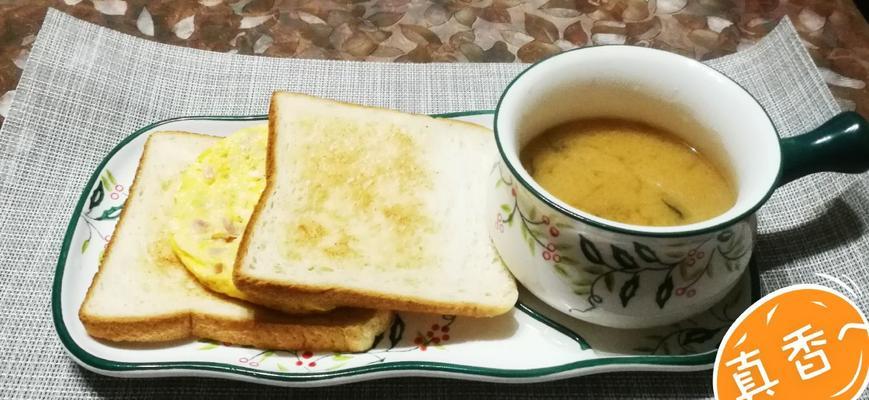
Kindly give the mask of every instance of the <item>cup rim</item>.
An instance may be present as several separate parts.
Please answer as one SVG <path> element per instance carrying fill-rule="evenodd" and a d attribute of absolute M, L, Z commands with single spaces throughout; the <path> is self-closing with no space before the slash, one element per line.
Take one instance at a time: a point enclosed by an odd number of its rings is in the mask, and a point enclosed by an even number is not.
<path fill-rule="evenodd" d="M 781 135 L 774 123 L 769 113 L 756 97 L 741 84 L 723 73 L 697 60 L 678 54 L 652 48 L 619 44 L 582 47 L 564 51 L 536 62 L 526 68 L 514 77 L 502 92 L 496 106 L 493 118 L 493 128 L 496 145 L 500 156 L 512 175 L 536 198 L 565 216 L 575 221 L 585 223 L 601 229 L 613 232 L 638 236 L 663 238 L 682 237 L 706 234 L 718 231 L 746 218 L 755 213 L 762 205 L 766 203 L 775 191 L 782 174 L 781 147 L 780 143 Z M 670 227 L 678 230 L 663 232 L 621 227 L 597 221 L 566 207 L 538 190 L 523 178 L 516 168 L 509 160 L 503 148 L 499 131 L 499 115 L 503 101 L 513 86 L 521 77 L 534 68 L 547 62 L 570 53 L 613 47 L 628 49 L 641 49 L 679 58 L 701 66 L 706 70 L 731 82 L 751 98 L 766 116 L 779 143 L 778 149 L 780 153 L 776 176 L 764 195 L 743 212 L 728 219 L 712 225 L 678 231 L 679 226 Z M 635 227 L 642 228 L 639 224 Z"/>

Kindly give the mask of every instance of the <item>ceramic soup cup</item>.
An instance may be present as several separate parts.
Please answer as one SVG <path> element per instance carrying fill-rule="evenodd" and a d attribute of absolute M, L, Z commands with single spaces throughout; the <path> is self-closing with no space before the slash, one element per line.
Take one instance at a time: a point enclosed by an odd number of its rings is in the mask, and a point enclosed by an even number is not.
<path fill-rule="evenodd" d="M 528 290 L 553 307 L 576 318 L 600 325 L 624 328 L 639 328 L 672 323 L 703 311 L 722 299 L 740 278 L 749 263 L 756 238 L 755 214 L 777 187 L 804 175 L 818 171 L 863 172 L 869 168 L 869 133 L 865 119 L 854 113 L 841 113 L 812 132 L 781 140 L 768 114 L 748 92 L 728 77 L 695 60 L 658 50 L 626 46 L 600 46 L 564 52 L 533 65 L 516 77 L 503 93 L 496 110 L 494 129 L 502 161 L 493 173 L 492 189 L 488 200 L 493 214 L 489 232 L 504 263 Z M 717 217 L 689 225 L 662 227 L 640 226 L 606 220 L 566 204 L 538 185 L 520 163 L 519 151 L 536 135 L 563 122 L 590 117 L 627 118 L 668 129 L 730 168 L 738 196 L 733 207 Z M 683 129 L 694 124 L 708 129 Z"/>

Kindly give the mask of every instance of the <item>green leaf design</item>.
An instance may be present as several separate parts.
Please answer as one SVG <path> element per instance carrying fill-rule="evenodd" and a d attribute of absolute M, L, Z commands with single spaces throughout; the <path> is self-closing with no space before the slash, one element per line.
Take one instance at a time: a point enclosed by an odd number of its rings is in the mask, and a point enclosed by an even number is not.
<path fill-rule="evenodd" d="M 276 366 L 279 371 L 283 372 L 287 372 L 288 370 L 288 368 L 281 363 L 276 363 Z"/>
<path fill-rule="evenodd" d="M 573 280 L 572 283 L 577 286 L 590 286 L 593 282 L 593 280 L 592 280 L 582 276 L 578 278 Z"/>
<path fill-rule="evenodd" d="M 347 361 L 352 359 L 352 357 L 350 356 L 338 353 L 337 353 L 332 357 L 334 361 Z"/>
<path fill-rule="evenodd" d="M 603 260 L 598 250 L 594 244 L 582 235 L 580 235 L 580 247 L 583 254 L 588 260 L 594 263 L 599 264 L 603 264 Z"/>
<path fill-rule="evenodd" d="M 498 188 L 504 184 L 502 180 L 500 179 L 499 179 L 496 181 L 495 188 Z"/>
<path fill-rule="evenodd" d="M 559 264 L 554 264 L 554 267 L 558 273 L 564 277 L 569 278 L 569 276 L 565 269 Z"/>
<path fill-rule="evenodd" d="M 561 255 L 561 262 L 572 266 L 578 266 L 579 264 L 576 260 L 568 256 Z"/>
<path fill-rule="evenodd" d="M 635 273 L 632 277 L 623 284 L 620 290 L 619 295 L 621 302 L 623 307 L 627 307 L 628 303 L 636 294 L 637 290 L 639 286 L 639 275 Z"/>
<path fill-rule="evenodd" d="M 92 239 L 88 238 L 82 244 L 81 249 L 81 253 L 84 253 L 87 249 L 89 247 L 90 241 Z"/>
<path fill-rule="evenodd" d="M 533 254 L 535 250 L 535 242 L 534 238 L 530 235 L 526 238 L 527 243 L 529 247 L 530 252 Z"/>
<path fill-rule="evenodd" d="M 502 204 L 500 207 L 504 212 L 509 213 L 511 212 L 511 209 L 509 205 L 507 204 Z"/>
<path fill-rule="evenodd" d="M 603 279 L 604 279 L 605 285 L 607 289 L 610 293 L 612 293 L 614 289 L 614 278 L 613 274 L 609 273 L 611 274 L 606 274 Z"/>
<path fill-rule="evenodd" d="M 687 330 L 684 334 L 679 336 L 679 343 L 684 346 L 689 344 L 694 343 L 700 344 L 712 339 L 719 332 L 720 328 L 715 329 L 699 328 L 692 328 Z"/>
<path fill-rule="evenodd" d="M 114 206 L 106 209 L 101 213 L 102 214 L 95 219 L 97 220 L 110 220 L 117 219 L 120 215 L 121 210 L 123 209 L 123 204 L 118 206 Z"/>
<path fill-rule="evenodd" d="M 682 279 L 685 280 L 690 280 L 690 272 L 688 268 L 688 266 L 684 260 L 679 263 L 679 273 Z"/>
<path fill-rule="evenodd" d="M 105 175 L 104 175 L 100 177 L 101 184 L 105 190 L 110 191 L 112 187 L 108 179 Z"/>
<path fill-rule="evenodd" d="M 662 310 L 672 295 L 673 290 L 674 286 L 672 275 L 668 273 L 665 279 L 659 286 L 656 293 L 656 303 Z"/>
<path fill-rule="evenodd" d="M 631 270 L 639 268 L 634 258 L 628 252 L 621 248 L 615 245 L 611 245 L 612 252 L 615 260 L 623 269 L 627 270 Z"/>
<path fill-rule="evenodd" d="M 88 209 L 89 211 L 98 206 L 103 201 L 105 192 L 102 185 L 98 185 L 93 191 L 90 197 Z"/>
<path fill-rule="evenodd" d="M 568 250 L 572 248 L 572 245 L 567 243 L 556 243 L 555 246 L 556 250 L 562 251 L 564 250 Z"/>
<path fill-rule="evenodd" d="M 116 179 L 113 175 L 109 169 L 105 170 L 105 174 L 108 178 L 109 182 L 113 185 L 117 184 L 117 180 Z"/>
<path fill-rule="evenodd" d="M 587 265 L 582 267 L 582 269 L 586 272 L 590 274 L 597 275 L 599 275 L 605 272 L 605 270 L 603 267 L 595 265 Z"/>
<path fill-rule="evenodd" d="M 216 348 L 220 346 L 218 344 L 209 342 L 198 348 L 196 349 L 199 350 L 211 350 Z"/>
<path fill-rule="evenodd" d="M 390 345 L 389 349 L 394 348 L 398 344 L 402 337 L 405 329 L 405 323 L 397 313 L 393 322 L 391 326 L 389 335 Z"/>
<path fill-rule="evenodd" d="M 687 276 L 687 280 L 693 281 L 698 278 L 704 273 L 704 269 L 699 266 L 701 265 L 696 264 L 693 266 L 687 266 L 687 264 L 684 265 L 686 265 L 686 269 L 688 272 Z"/>
<path fill-rule="evenodd" d="M 681 259 L 685 257 L 686 253 L 683 251 L 670 251 L 665 253 L 666 256 L 672 259 Z"/>
<path fill-rule="evenodd" d="M 523 239 L 527 241 L 529 235 L 529 231 L 526 225 L 524 224 L 523 223 L 520 227 L 520 229 Z"/>
<path fill-rule="evenodd" d="M 580 287 L 576 287 L 573 289 L 573 293 L 580 296 L 584 296 L 590 293 L 590 288 L 586 286 L 578 286 Z"/>
<path fill-rule="evenodd" d="M 643 244 L 634 241 L 634 250 L 637 255 L 643 260 L 651 263 L 655 263 L 660 261 L 655 252 L 649 247 Z"/>
<path fill-rule="evenodd" d="M 561 228 L 569 228 L 572 226 L 569 224 L 560 222 L 556 222 L 555 225 L 556 227 Z"/>

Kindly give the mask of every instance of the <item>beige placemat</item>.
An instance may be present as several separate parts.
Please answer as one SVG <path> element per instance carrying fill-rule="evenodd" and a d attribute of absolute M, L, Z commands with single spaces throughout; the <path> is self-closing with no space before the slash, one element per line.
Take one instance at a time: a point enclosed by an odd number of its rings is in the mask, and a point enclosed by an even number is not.
<path fill-rule="evenodd" d="M 51 322 L 51 285 L 64 231 L 84 183 L 103 156 L 122 138 L 150 122 L 183 115 L 233 115 L 266 113 L 269 93 L 280 88 L 355 102 L 426 113 L 492 109 L 505 84 L 524 67 L 514 64 L 387 64 L 280 59 L 215 53 L 164 45 L 131 37 L 87 23 L 52 10 L 48 14 L 29 59 L 0 135 L 0 327 L 0 396 L 9 398 L 184 397 L 233 398 L 252 395 L 349 398 L 375 396 L 389 398 L 549 398 L 572 397 L 601 399 L 643 397 L 666 398 L 702 398 L 711 396 L 711 374 L 615 373 L 533 385 L 501 385 L 416 378 L 404 378 L 309 390 L 290 390 L 225 381 L 197 379 L 116 379 L 99 376 L 79 368 L 65 355 Z M 827 274 L 860 287 L 869 287 L 869 178 L 823 174 L 791 184 L 779 191 L 759 214 L 761 234 L 757 252 L 765 292 L 800 281 L 836 285 L 818 273 Z M 793 135 L 817 125 L 839 111 L 789 21 L 785 20 L 754 48 L 709 63 L 741 83 L 763 103 L 783 135 Z M 869 303 L 865 297 L 857 300 L 865 312 Z"/>

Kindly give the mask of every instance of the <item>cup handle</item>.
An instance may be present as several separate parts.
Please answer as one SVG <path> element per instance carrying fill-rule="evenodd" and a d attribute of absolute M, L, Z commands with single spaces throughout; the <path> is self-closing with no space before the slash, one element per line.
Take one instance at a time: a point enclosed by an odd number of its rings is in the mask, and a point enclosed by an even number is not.
<path fill-rule="evenodd" d="M 777 186 L 782 186 L 792 181 L 812 173 L 821 172 L 861 173 L 869 170 L 869 123 L 857 113 L 849 111 L 838 114 L 817 128 L 801 135 L 780 140 L 782 155 L 782 172 Z"/>

